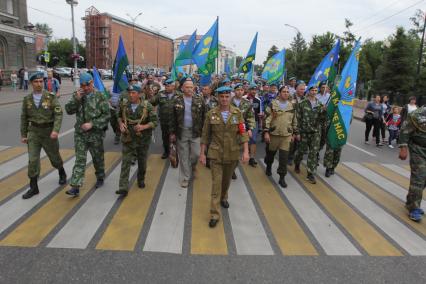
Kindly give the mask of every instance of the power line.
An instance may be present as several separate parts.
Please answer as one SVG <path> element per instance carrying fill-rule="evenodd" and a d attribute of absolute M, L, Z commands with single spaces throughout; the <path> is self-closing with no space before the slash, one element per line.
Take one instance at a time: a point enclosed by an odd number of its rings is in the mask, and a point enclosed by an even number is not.
<path fill-rule="evenodd" d="M 355 24 L 359 25 L 361 24 L 369 21 L 376 16 L 387 10 L 389 8 L 393 6 L 397 3 L 401 1 L 397 0 L 395 1 L 390 3 L 390 4 L 374 13 L 371 15 L 369 15 L 358 20 L 360 21 Z"/>
<path fill-rule="evenodd" d="M 27 7 L 33 10 L 37 11 L 41 13 L 49 15 L 63 20 L 70 21 L 71 21 L 71 18 L 67 18 L 59 16 L 49 12 L 45 11 L 29 6 Z"/>

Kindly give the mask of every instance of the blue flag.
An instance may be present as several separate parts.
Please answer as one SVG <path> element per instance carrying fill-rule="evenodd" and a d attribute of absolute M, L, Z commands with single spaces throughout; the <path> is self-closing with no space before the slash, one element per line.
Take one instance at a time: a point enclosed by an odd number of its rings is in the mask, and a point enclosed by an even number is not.
<path fill-rule="evenodd" d="M 338 40 L 330 52 L 328 53 L 317 67 L 313 75 L 310 80 L 306 89 L 307 90 L 312 86 L 319 86 L 319 85 L 322 81 L 326 81 L 329 80 L 331 70 L 337 63 L 339 58 L 340 44 L 340 40 Z M 333 83 L 335 82 L 331 82 L 329 83 Z"/>
<path fill-rule="evenodd" d="M 257 32 L 253 40 L 247 55 L 241 63 L 238 70 L 240 70 L 237 72 L 247 73 L 252 71 L 252 63 L 255 59 L 256 52 L 257 40 L 258 33 Z"/>
<path fill-rule="evenodd" d="M 225 65 L 224 69 L 226 70 L 224 70 L 228 77 L 231 75 L 231 69 L 229 64 L 229 60 L 227 57 L 225 61 Z"/>
<path fill-rule="evenodd" d="M 196 30 L 195 30 L 182 50 L 180 50 L 175 60 L 175 66 L 179 66 L 190 65 L 192 61 L 192 56 L 193 52 L 196 42 Z"/>
<path fill-rule="evenodd" d="M 205 86 L 211 84 L 211 74 L 203 75 L 202 73 L 200 76 L 200 84 L 201 86 Z"/>
<path fill-rule="evenodd" d="M 285 69 L 285 49 L 283 49 L 283 50 L 271 57 L 267 62 L 263 70 L 262 74 L 262 78 L 266 80 L 268 84 L 280 81 L 283 78 Z"/>
<path fill-rule="evenodd" d="M 252 65 L 251 68 L 252 69 L 248 72 L 244 74 L 244 79 L 251 83 L 255 82 L 253 80 L 253 73 L 254 65 Z"/>
<path fill-rule="evenodd" d="M 110 97 L 109 93 L 105 88 L 101 78 L 100 79 L 99 73 L 96 67 L 94 65 L 93 67 L 93 77 L 94 87 L 98 90 L 104 94 L 105 98 L 109 99 L 108 98 Z"/>
<path fill-rule="evenodd" d="M 184 59 L 180 61 L 181 66 L 187 65 L 191 65 L 192 64 L 192 60 L 190 59 Z M 182 40 L 179 45 L 178 52 L 178 56 L 185 48 L 185 44 L 183 40 Z"/>
<path fill-rule="evenodd" d="M 128 85 L 128 82 L 126 77 L 125 74 L 126 69 L 129 64 L 128 60 L 123 41 L 121 36 L 120 34 L 118 47 L 116 55 L 114 62 L 113 71 L 114 79 L 113 92 L 115 93 L 119 93 L 127 89 Z"/>
<path fill-rule="evenodd" d="M 215 70 L 215 60 L 218 56 L 218 52 L 219 48 L 218 43 L 219 43 L 218 36 L 218 17 L 213 25 L 206 34 L 202 37 L 198 43 L 195 48 L 192 56 L 193 60 L 196 64 L 200 73 L 205 75 L 213 73 Z"/>

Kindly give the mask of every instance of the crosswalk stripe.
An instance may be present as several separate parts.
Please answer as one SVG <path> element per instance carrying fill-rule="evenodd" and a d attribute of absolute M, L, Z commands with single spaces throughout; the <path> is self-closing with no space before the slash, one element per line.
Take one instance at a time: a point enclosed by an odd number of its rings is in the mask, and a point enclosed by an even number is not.
<path fill-rule="evenodd" d="M 394 247 L 372 226 L 337 196 L 334 192 L 318 179 L 316 184 L 310 184 L 303 178 L 307 175 L 306 168 L 301 166 L 301 174 L 295 174 L 292 169 L 293 176 L 303 184 L 308 190 L 322 205 L 348 232 L 360 245 L 369 255 L 376 256 L 382 256 L 391 255 L 390 252 L 393 252 Z"/>
<path fill-rule="evenodd" d="M 178 169 L 169 167 L 166 177 L 154 215 L 144 247 L 144 251 L 164 252 L 181 254 L 182 252 L 186 205 L 187 199 L 187 189 L 181 189 L 178 180 Z"/>
<path fill-rule="evenodd" d="M 95 249 L 106 250 L 113 250 L 132 251 L 134 250 L 144 224 L 162 173 L 164 169 L 165 163 L 161 158 L 160 155 L 150 155 L 147 162 L 146 181 L 146 187 L 143 189 L 139 189 L 136 180 L 131 188 L 127 197 L 123 200 L 118 209 L 97 245 Z"/>
<path fill-rule="evenodd" d="M 426 223 L 420 223 L 414 222 L 408 219 L 407 215 L 407 211 L 404 207 L 404 203 L 399 199 L 393 195 L 389 193 L 384 191 L 380 188 L 362 176 L 349 169 L 349 168 L 343 165 L 339 165 L 336 170 L 336 173 L 372 199 L 379 204 L 385 208 L 395 216 L 396 216 L 404 223 L 425 236 L 426 236 Z"/>
<path fill-rule="evenodd" d="M 406 201 L 407 190 L 404 188 L 390 181 L 376 173 L 365 167 L 357 163 L 349 162 L 344 162 L 343 164 L 356 172 L 370 181 L 398 198 L 404 202 Z M 426 203 L 423 202 L 420 207 L 424 210 L 426 210 Z"/>
<path fill-rule="evenodd" d="M 229 193 L 229 198 L 230 206 L 228 210 L 233 234 L 236 246 L 237 254 L 242 255 L 274 255 L 273 251 L 259 217 L 257 213 L 246 186 L 242 178 L 238 178 L 237 180 L 233 180 L 230 186 Z M 236 168 L 235 172 L 237 176 L 241 176 L 240 170 Z"/>
<path fill-rule="evenodd" d="M 0 165 L 0 180 L 6 177 L 24 167 L 28 165 L 28 154 L 23 154 L 4 163 Z M 46 153 L 42 150 L 40 154 L 40 159 L 42 159 L 46 157 Z"/>
<path fill-rule="evenodd" d="M 197 166 L 197 176 L 193 184 L 192 207 L 191 238 L 191 254 L 220 255 L 228 255 L 228 249 L 224 229 L 223 222 L 218 222 L 214 230 L 208 227 L 210 207 L 212 182 L 211 173 L 208 169 L 202 166 Z"/>
<path fill-rule="evenodd" d="M 118 182 L 120 174 L 121 163 L 120 163 L 105 180 L 104 185 L 96 190 L 86 201 L 49 243 L 46 247 L 65 248 L 75 248 L 82 249 L 86 248 L 117 200 L 117 196 L 115 193 L 118 187 Z M 130 176 L 133 176 L 137 167 L 131 167 Z"/>
<path fill-rule="evenodd" d="M 34 247 L 38 246 L 55 227 L 81 200 L 94 186 L 96 182 L 95 171 L 93 167 L 88 167 L 85 174 L 86 178 L 80 193 L 80 198 L 69 198 L 65 193 L 65 191 L 71 188 L 69 186 L 60 191 L 44 205 L 21 224 L 0 242 L 0 245 L 11 246 L 17 246 Z M 118 153 L 108 152 L 105 155 L 105 159 L 106 171 L 109 171 L 118 160 L 120 156 Z"/>
<path fill-rule="evenodd" d="M 363 165 L 380 175 L 395 183 L 408 190 L 409 184 L 409 179 L 406 178 L 399 174 L 398 174 L 391 170 L 379 164 L 369 163 L 363 163 Z"/>
<path fill-rule="evenodd" d="M 406 169 L 406 170 L 410 172 L 411 170 L 410 165 L 403 165 L 402 167 Z"/>
<path fill-rule="evenodd" d="M 383 166 L 405 177 L 409 179 L 410 177 L 410 171 L 409 171 L 402 167 L 392 164 L 382 164 L 382 166 Z"/>
<path fill-rule="evenodd" d="M 19 195 L 15 196 L 4 204 L 0 206 L 0 233 L 4 232 L 7 228 L 28 212 L 45 199 L 53 192 L 59 187 L 58 182 L 58 173 L 55 171 L 50 173 L 46 176 L 40 179 L 38 185 L 40 190 L 39 194 L 34 196 L 30 199 L 25 200 Z M 70 172 L 74 164 L 75 159 L 74 157 L 68 161 L 64 164 L 64 168 L 66 172 Z"/>
<path fill-rule="evenodd" d="M 288 187 L 284 189 L 280 187 L 281 190 L 318 242 L 324 250 L 327 255 L 362 255 L 333 222 L 319 207 L 297 182 L 291 175 L 287 175 L 286 180 Z M 277 163 L 272 164 L 272 176 L 276 185 L 279 177 L 276 171 L 278 167 Z"/>
<path fill-rule="evenodd" d="M 0 152 L 0 163 L 3 163 L 20 155 L 21 155 L 27 151 L 27 148 L 25 147 L 15 147 L 11 148 L 8 148 Z"/>
<path fill-rule="evenodd" d="M 327 183 L 342 196 L 362 213 L 367 218 L 375 224 L 402 248 L 412 255 L 426 255 L 426 241 L 424 240 L 384 210 L 369 199 L 340 177 L 335 175 L 329 178 L 325 178 L 322 172 L 326 170 L 321 165 L 320 167 L 322 171 L 320 175 L 326 183 Z M 393 254 L 390 251 L 390 255 L 398 256 L 402 254 L 395 248 Z"/>
<path fill-rule="evenodd" d="M 0 181 L 0 202 L 4 200 L 14 193 L 18 190 L 29 184 L 28 171 L 26 166 L 24 169 L 20 170 L 12 175 Z M 40 176 L 43 176 L 54 169 L 51 165 L 49 159 L 45 158 L 41 159 L 40 168 Z M 60 150 L 61 156 L 63 159 L 65 161 L 71 157 L 75 151 L 63 149 L 65 150 Z"/>
<path fill-rule="evenodd" d="M 282 253 L 286 255 L 318 255 L 318 253 L 313 245 L 293 215 L 290 210 L 282 200 L 275 188 L 264 174 L 259 168 L 253 168 L 245 165 L 242 167 L 249 182 L 267 222 Z"/>

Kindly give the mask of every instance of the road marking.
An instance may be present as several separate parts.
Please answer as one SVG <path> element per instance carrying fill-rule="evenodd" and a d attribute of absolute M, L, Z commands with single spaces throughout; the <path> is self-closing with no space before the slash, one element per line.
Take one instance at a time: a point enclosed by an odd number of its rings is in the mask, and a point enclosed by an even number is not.
<path fill-rule="evenodd" d="M 375 224 L 386 234 L 398 244 L 402 248 L 412 255 L 426 255 L 426 241 L 424 240 L 384 210 L 362 194 L 351 185 L 338 176 L 334 175 L 326 179 L 322 173 L 326 169 L 320 165 L 321 171 L 320 175 L 324 181 L 330 185 L 336 191 L 361 212 L 367 218 Z M 395 256 L 401 255 L 395 247 Z"/>
<path fill-rule="evenodd" d="M 243 169 L 255 195 L 261 209 L 277 243 L 281 251 L 285 255 L 318 255 L 317 251 L 289 209 L 283 201 L 273 185 L 270 182 L 261 169 L 244 165 Z"/>
<path fill-rule="evenodd" d="M 280 178 L 276 172 L 278 166 L 275 162 L 272 167 L 272 176 L 275 182 L 280 188 L 283 193 L 311 232 L 324 250 L 327 255 L 362 255 L 347 238 L 337 227 L 333 222 L 319 207 L 290 174 L 286 176 L 287 188 L 281 188 L 276 181 Z"/>
<path fill-rule="evenodd" d="M 410 177 L 410 171 L 405 169 L 405 168 L 397 166 L 398 165 L 390 164 L 382 164 L 382 166 L 383 166 L 405 177 L 409 179 Z"/>
<path fill-rule="evenodd" d="M 146 186 L 143 190 L 139 188 L 136 180 L 131 188 L 127 197 L 123 200 L 118 209 L 97 245 L 95 249 L 106 250 L 113 250 L 132 251 L 134 250 L 144 224 L 162 173 L 164 169 L 165 163 L 161 158 L 160 155 L 150 155 L 147 162 L 146 181 Z"/>
<path fill-rule="evenodd" d="M 63 248 L 73 248 L 82 249 L 86 248 L 117 200 L 117 196 L 115 193 L 118 187 L 118 183 L 120 175 L 121 162 L 106 179 L 104 185 L 96 190 L 87 200 L 83 205 L 72 217 L 66 224 L 55 236 L 47 246 L 48 247 Z M 132 167 L 130 171 L 130 175 L 132 177 L 138 167 Z"/>
<path fill-rule="evenodd" d="M 385 178 L 365 167 L 359 164 L 351 162 L 344 162 L 343 164 L 369 180 L 386 191 L 392 194 L 404 202 L 406 201 L 407 189 L 404 188 L 396 184 L 391 182 Z M 424 201 L 421 205 L 422 210 L 426 210 L 426 204 Z"/>
<path fill-rule="evenodd" d="M 19 170 L 28 165 L 28 158 L 29 160 L 28 154 L 24 154 L 19 156 L 0 165 L 0 180 Z M 40 159 L 46 157 L 46 153 L 42 150 L 40 154 Z"/>
<path fill-rule="evenodd" d="M 234 239 L 236 246 L 237 254 L 242 255 L 272 255 L 274 254 L 268 239 L 250 196 L 246 186 L 242 178 L 238 178 L 237 180 L 232 181 L 229 191 L 229 198 L 230 206 L 228 210 Z M 241 173 L 238 167 L 235 171 L 238 177 L 241 177 Z"/>
<path fill-rule="evenodd" d="M 185 218 L 185 214 L 187 198 L 187 190 L 180 188 L 178 180 L 178 169 L 169 167 L 165 180 L 149 231 L 144 248 L 144 251 L 164 252 L 181 254 L 182 250 Z"/>
<path fill-rule="evenodd" d="M 7 198 L 9 196 L 14 193 L 18 190 L 29 184 L 28 171 L 27 166 L 12 175 L 0 181 L 0 202 Z M 40 174 L 41 177 L 55 169 L 51 165 L 49 159 L 45 158 L 41 159 Z M 74 151 L 70 150 L 60 150 L 61 156 L 64 161 L 68 159 L 74 155 Z"/>
<path fill-rule="evenodd" d="M 395 247 L 387 241 L 378 231 L 350 207 L 328 187 L 323 182 L 318 179 L 316 184 L 311 184 L 306 181 L 305 178 L 307 174 L 305 166 L 301 167 L 301 174 L 295 174 L 293 170 L 291 170 L 295 178 L 301 182 L 304 186 L 321 204 L 347 231 L 360 245 L 370 256 L 386 256 L 395 254 Z"/>
<path fill-rule="evenodd" d="M 363 165 L 373 171 L 382 176 L 395 183 L 408 190 L 409 186 L 409 179 L 406 178 L 381 165 L 380 164 L 368 163 L 363 163 Z"/>
<path fill-rule="evenodd" d="M 8 148 L 0 152 L 0 163 L 2 163 L 17 157 L 17 156 L 21 155 L 27 151 L 27 148 L 25 147 L 15 147 L 11 148 Z"/>
<path fill-rule="evenodd" d="M 403 165 L 403 169 L 404 167 L 407 171 L 411 172 L 411 168 L 410 165 Z"/>
<path fill-rule="evenodd" d="M 59 134 L 58 137 L 61 138 L 69 134 L 74 132 L 75 130 L 75 128 L 72 128 L 68 130 Z"/>
<path fill-rule="evenodd" d="M 201 166 L 197 166 L 197 177 L 194 181 L 193 186 L 192 207 L 191 240 L 191 254 L 220 255 L 227 255 L 228 251 L 223 222 L 219 221 L 214 229 L 209 228 L 208 223 L 210 219 L 210 208 L 212 183 L 211 172 L 205 167 Z"/>
<path fill-rule="evenodd" d="M 358 174 L 351 170 L 347 167 L 343 165 L 339 165 L 336 170 L 339 175 L 345 179 L 355 187 L 363 192 L 367 195 L 372 199 L 381 205 L 389 211 L 407 225 L 411 227 L 425 236 L 426 236 L 426 223 L 422 222 L 419 223 L 409 220 L 407 216 L 407 211 L 404 207 L 404 203 L 399 199 L 393 195 L 383 190 L 374 184 Z"/>
<path fill-rule="evenodd" d="M 27 200 L 22 199 L 21 195 L 16 196 L 1 206 L 0 207 L 0 234 L 4 231 L 11 225 L 45 199 L 53 192 L 59 187 L 58 182 L 58 174 L 55 170 L 39 180 L 40 193 Z M 64 164 L 64 168 L 66 172 L 71 172 L 72 168 L 74 164 L 75 159 L 74 157 L 68 161 Z"/>
<path fill-rule="evenodd" d="M 372 157 L 376 157 L 376 155 L 361 148 L 350 143 L 347 143 L 345 144 L 356 149 Z"/>
<path fill-rule="evenodd" d="M 65 191 L 71 188 L 69 186 L 60 191 L 44 205 L 14 230 L 4 239 L 0 243 L 0 245 L 11 246 L 37 247 L 45 238 L 59 223 L 81 200 L 94 186 L 96 182 L 95 171 L 93 167 L 90 167 L 86 169 L 85 177 L 87 177 L 83 186 L 80 192 L 80 198 L 69 198 L 65 193 Z M 113 152 L 107 152 L 105 155 L 105 160 L 106 169 L 107 173 L 118 160 L 120 156 L 119 153 Z"/>

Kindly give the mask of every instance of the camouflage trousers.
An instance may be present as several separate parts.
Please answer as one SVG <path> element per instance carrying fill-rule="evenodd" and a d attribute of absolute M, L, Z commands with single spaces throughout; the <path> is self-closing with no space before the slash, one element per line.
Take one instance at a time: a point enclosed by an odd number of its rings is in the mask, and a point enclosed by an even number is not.
<path fill-rule="evenodd" d="M 339 148 L 334 150 L 334 148 L 333 150 L 327 142 L 326 144 L 326 150 L 324 156 L 323 163 L 325 168 L 331 169 L 335 169 L 337 166 L 340 160 L 342 149 L 342 147 Z"/>
<path fill-rule="evenodd" d="M 138 168 L 137 177 L 138 182 L 144 181 L 146 172 L 148 152 L 150 144 L 150 137 L 145 137 L 147 138 L 140 142 L 132 141 L 129 143 L 123 143 L 122 148 L 122 160 L 120 177 L 119 184 L 119 190 L 124 190 L 128 191 L 129 187 L 129 177 L 131 165 L 134 158 L 136 156 L 138 164 Z"/>
<path fill-rule="evenodd" d="M 28 177 L 30 178 L 39 176 L 40 172 L 40 153 L 42 148 L 45 151 L 53 167 L 60 169 L 63 165 L 63 161 L 60 155 L 59 150 L 59 143 L 58 139 L 52 140 L 50 136 L 52 130 L 51 128 L 43 129 L 37 129 L 29 130 L 28 137 L 28 153 L 29 157 L 28 172 Z"/>
<path fill-rule="evenodd" d="M 426 185 L 426 147 L 423 147 L 415 145 L 409 145 L 410 159 L 410 164 L 411 170 L 409 191 L 407 195 L 406 204 L 406 208 L 409 210 L 420 208 L 421 203 L 422 199 L 423 191 Z"/>
<path fill-rule="evenodd" d="M 295 165 L 299 165 L 303 159 L 303 155 L 308 152 L 307 165 L 307 169 L 308 173 L 312 174 L 316 174 L 317 164 L 317 156 L 319 152 L 320 144 L 320 137 L 319 133 L 301 133 L 301 139 L 299 143 L 298 148 L 295 154 L 294 161 Z"/>
<path fill-rule="evenodd" d="M 113 108 L 111 109 L 110 110 L 110 116 L 111 114 L 110 123 L 111 127 L 113 131 L 116 135 L 116 136 L 120 136 L 121 134 L 118 122 L 117 111 L 117 110 Z"/>
<path fill-rule="evenodd" d="M 323 122 L 322 122 L 319 124 L 320 128 L 320 145 L 319 150 L 321 151 L 326 144 L 327 138 L 328 127 L 327 123 Z"/>
<path fill-rule="evenodd" d="M 103 146 L 104 132 L 101 133 L 75 133 L 74 139 L 75 151 L 76 160 L 73 169 L 70 185 L 74 187 L 80 187 L 83 185 L 85 173 L 87 157 L 87 152 L 89 151 L 92 157 L 93 163 L 95 170 L 95 174 L 98 179 L 105 179 L 104 150 L 104 144 Z"/>

